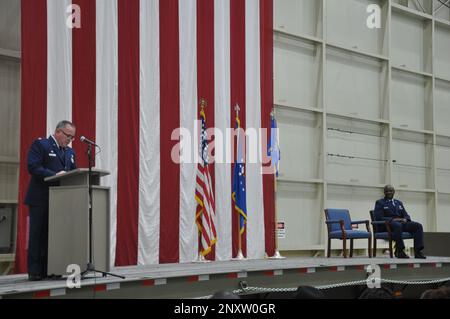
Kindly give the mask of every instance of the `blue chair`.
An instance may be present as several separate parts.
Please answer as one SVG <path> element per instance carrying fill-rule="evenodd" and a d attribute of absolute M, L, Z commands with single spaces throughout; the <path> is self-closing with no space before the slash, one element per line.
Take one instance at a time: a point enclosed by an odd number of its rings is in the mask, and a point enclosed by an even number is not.
<path fill-rule="evenodd" d="M 376 257 L 377 239 L 387 240 L 389 244 L 389 249 L 390 257 L 393 258 L 392 237 L 392 231 L 389 222 L 384 220 L 376 216 L 374 210 L 370 210 L 370 215 L 373 232 L 373 256 Z M 402 239 L 413 239 L 413 235 L 408 232 L 402 232 Z"/>
<path fill-rule="evenodd" d="M 353 255 L 353 243 L 354 239 L 368 239 L 368 250 L 369 258 L 373 257 L 372 256 L 371 249 L 371 237 L 372 237 L 369 226 L 369 220 L 352 221 L 350 217 L 349 211 L 345 209 L 325 209 L 326 222 L 328 233 L 328 244 L 327 257 L 330 257 L 331 249 L 331 239 L 339 239 L 343 241 L 343 250 L 344 258 L 347 258 L 346 243 L 347 239 L 350 239 L 350 257 L 354 256 Z M 358 230 L 354 230 L 351 225 L 357 225 L 359 224 L 365 224 L 367 231 Z"/>

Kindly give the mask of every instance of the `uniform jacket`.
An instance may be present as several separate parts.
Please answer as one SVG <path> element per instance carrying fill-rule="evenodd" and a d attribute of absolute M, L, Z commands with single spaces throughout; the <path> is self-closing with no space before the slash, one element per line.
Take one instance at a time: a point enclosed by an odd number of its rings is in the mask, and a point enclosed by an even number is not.
<path fill-rule="evenodd" d="M 376 203 L 374 212 L 376 220 L 385 220 L 390 221 L 395 218 L 404 218 L 411 222 L 411 219 L 405 208 L 403 204 L 400 200 L 395 199 L 391 200 L 385 198 L 379 199 Z"/>
<path fill-rule="evenodd" d="M 72 148 L 66 147 L 65 151 L 60 150 L 55 140 L 51 136 L 47 139 L 41 138 L 35 141 L 34 141 L 28 153 L 27 162 L 28 168 L 31 178 L 25 200 L 25 204 L 35 206 L 43 206 L 48 205 L 49 191 L 49 186 L 57 186 L 58 182 L 49 183 L 44 181 L 45 178 L 52 176 L 61 171 L 69 171 L 76 168 L 75 154 Z"/>

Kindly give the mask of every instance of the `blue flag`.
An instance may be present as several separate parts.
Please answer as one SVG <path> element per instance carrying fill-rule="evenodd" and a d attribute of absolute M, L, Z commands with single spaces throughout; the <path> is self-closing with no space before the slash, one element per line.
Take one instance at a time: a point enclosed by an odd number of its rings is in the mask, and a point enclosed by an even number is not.
<path fill-rule="evenodd" d="M 276 172 L 276 176 L 278 177 L 278 170 L 280 158 L 280 150 L 279 145 L 278 130 L 276 121 L 274 117 L 272 117 L 271 122 L 271 136 L 268 147 L 268 156 L 271 157 L 271 165 L 275 168 Z"/>
<path fill-rule="evenodd" d="M 235 210 L 239 213 L 240 219 L 240 234 L 242 235 L 244 232 L 247 219 L 246 204 L 246 189 L 245 166 L 244 162 L 243 149 L 244 145 L 241 142 L 240 129 L 240 121 L 238 116 L 236 119 L 236 126 L 239 132 L 237 136 L 237 163 L 235 163 L 233 177 L 233 188 L 232 197 L 234 204 Z"/>

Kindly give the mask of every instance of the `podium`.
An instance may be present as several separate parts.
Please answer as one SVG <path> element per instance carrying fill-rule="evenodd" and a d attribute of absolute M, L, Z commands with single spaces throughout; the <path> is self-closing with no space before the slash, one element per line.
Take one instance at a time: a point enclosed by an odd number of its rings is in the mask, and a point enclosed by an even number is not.
<path fill-rule="evenodd" d="M 48 257 L 48 274 L 67 275 L 67 266 L 73 264 L 79 265 L 81 272 L 86 270 L 89 258 L 89 169 L 81 168 L 59 175 L 46 178 L 45 182 L 59 182 L 59 186 L 50 187 L 49 194 Z M 110 246 L 109 230 L 110 192 L 110 187 L 100 186 L 100 178 L 110 174 L 106 170 L 92 169 L 92 237 L 93 262 L 97 268 L 105 272 L 109 272 Z"/>

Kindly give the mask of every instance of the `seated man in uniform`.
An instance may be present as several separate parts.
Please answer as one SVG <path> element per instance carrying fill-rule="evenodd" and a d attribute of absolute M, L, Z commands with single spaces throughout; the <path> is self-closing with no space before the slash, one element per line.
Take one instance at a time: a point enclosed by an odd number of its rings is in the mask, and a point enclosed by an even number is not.
<path fill-rule="evenodd" d="M 424 247 L 423 238 L 423 228 L 420 223 L 412 221 L 403 204 L 400 200 L 394 199 L 395 190 L 393 186 L 387 184 L 384 188 L 385 197 L 376 201 L 374 213 L 377 220 L 383 220 L 389 222 L 392 232 L 393 239 L 396 243 L 395 256 L 398 258 L 410 258 L 404 251 L 405 246 L 401 236 L 402 232 L 408 232 L 412 234 L 414 239 L 414 244 L 415 258 L 425 259 L 426 258 L 422 252 Z"/>

